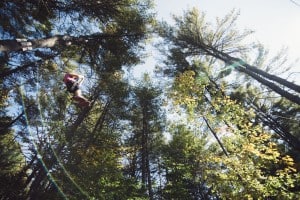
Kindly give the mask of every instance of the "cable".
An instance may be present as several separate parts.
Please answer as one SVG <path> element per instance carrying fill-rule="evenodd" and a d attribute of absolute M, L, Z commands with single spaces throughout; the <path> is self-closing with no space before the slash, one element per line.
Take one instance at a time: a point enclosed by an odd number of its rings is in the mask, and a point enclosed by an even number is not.
<path fill-rule="evenodd" d="M 49 141 L 48 142 L 50 148 L 53 153 L 53 154 L 59 165 L 68 178 L 72 183 L 80 192 L 82 194 L 89 199 L 90 199 L 89 195 L 77 184 L 71 176 L 69 172 L 66 169 L 60 160 L 54 149 L 52 147 L 50 139 L 48 138 Z M 46 127 L 44 121 L 43 116 L 41 112 L 41 109 L 39 97 L 39 75 L 38 73 L 37 75 L 37 80 L 36 84 L 37 92 L 36 90 L 37 96 L 37 104 L 39 112 L 40 120 L 41 118 L 42 127 Z M 37 74 L 38 72 L 38 70 L 37 69 Z"/>
<path fill-rule="evenodd" d="M 34 136 L 31 131 L 30 127 L 30 123 L 28 117 L 25 104 L 24 84 L 21 84 L 18 88 L 18 90 L 21 96 L 22 111 L 24 112 L 25 120 L 26 124 L 26 128 L 28 132 L 30 137 L 30 141 L 31 141 L 34 147 L 34 149 L 37 153 L 37 157 L 42 166 L 46 172 L 47 175 L 49 179 L 57 189 L 63 198 L 64 199 L 68 199 L 61 187 L 57 184 L 58 180 L 59 179 L 55 179 L 51 172 L 47 167 L 43 159 L 43 157 L 39 150 L 38 151 L 38 146 L 34 140 Z M 48 144 L 57 162 L 63 171 L 66 176 L 78 190 L 81 194 L 82 194 L 88 199 L 90 199 L 90 197 L 87 193 L 87 192 L 82 189 L 74 180 L 64 166 L 60 160 L 58 156 L 52 146 L 49 137 L 48 138 Z M 42 124 L 42 128 L 46 127 L 44 121 L 43 116 L 41 112 L 41 107 L 39 97 L 39 84 L 38 77 L 39 79 L 39 74 L 37 74 L 36 88 L 37 102 L 37 103 L 39 114 L 40 119 Z"/>
<path fill-rule="evenodd" d="M 31 141 L 37 154 L 37 157 L 39 161 L 42 165 L 44 169 L 46 172 L 47 176 L 48 176 L 50 181 L 52 182 L 64 199 L 68 199 L 59 186 L 49 170 L 46 165 L 44 161 L 43 162 L 43 158 L 39 151 L 37 146 L 33 139 L 29 140 Z M 26 111 L 24 96 L 25 96 L 23 92 L 24 90 L 23 86 L 22 84 L 19 88 L 19 92 L 21 96 L 22 110 L 24 113 L 26 125 L 26 128 L 28 132 L 30 137 L 33 138 L 34 138 L 32 133 L 31 132 L 29 124 L 29 122 Z"/>

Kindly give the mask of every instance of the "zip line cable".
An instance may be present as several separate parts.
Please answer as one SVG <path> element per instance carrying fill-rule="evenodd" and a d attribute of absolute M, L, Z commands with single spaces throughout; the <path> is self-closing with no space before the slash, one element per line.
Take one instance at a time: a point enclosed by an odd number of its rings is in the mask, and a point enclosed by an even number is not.
<path fill-rule="evenodd" d="M 26 125 L 26 128 L 28 132 L 31 139 L 30 140 L 32 143 L 37 154 L 37 157 L 39 161 L 42 165 L 49 179 L 58 190 L 64 199 L 68 199 L 67 197 L 61 188 L 57 183 L 58 179 L 56 180 L 49 169 L 47 167 L 43 159 L 43 157 L 38 149 L 38 146 L 34 140 L 35 136 L 34 138 L 32 131 L 30 129 L 30 124 L 27 113 L 25 103 L 25 96 L 24 92 L 25 90 L 23 84 L 20 84 L 22 85 L 18 87 L 19 92 L 21 96 L 22 110 L 24 113 Z M 66 176 L 72 183 L 80 192 L 82 194 L 87 198 L 90 199 L 90 198 L 86 191 L 83 190 L 74 180 L 64 166 L 60 160 L 56 152 L 53 148 L 51 144 L 49 137 L 48 139 L 48 144 L 57 162 L 62 169 Z M 37 104 L 39 112 L 39 116 L 41 120 L 42 126 L 42 127 L 46 127 L 44 121 L 41 109 L 39 97 L 39 84 L 38 80 L 39 76 L 37 75 L 36 89 L 37 97 Z"/>
<path fill-rule="evenodd" d="M 57 183 L 57 182 L 54 178 L 43 160 L 43 158 L 38 149 L 38 147 L 33 138 L 34 138 L 32 133 L 30 129 L 30 125 L 29 122 L 25 105 L 25 96 L 23 92 L 24 90 L 23 86 L 22 84 L 19 88 L 19 92 L 21 96 L 22 110 L 24 112 L 26 127 L 27 130 L 31 139 L 30 140 L 32 143 L 37 154 L 38 161 L 42 164 L 42 166 L 46 172 L 46 174 L 50 181 L 52 182 L 64 199 L 68 200 L 67 196 L 64 193 L 60 187 Z"/>
<path fill-rule="evenodd" d="M 89 199 L 91 199 L 90 198 L 86 191 L 83 190 L 74 180 L 71 176 L 69 172 L 66 169 L 59 158 L 59 157 L 56 152 L 53 148 L 50 140 L 48 136 L 48 143 L 50 148 L 53 153 L 53 154 L 59 165 L 68 178 L 72 183 L 80 192 L 82 194 Z M 39 95 L 39 85 L 40 87 L 39 80 L 39 72 L 37 75 L 37 80 L 36 84 L 37 92 L 36 90 L 37 96 L 37 104 L 39 112 L 40 120 L 41 118 L 42 127 L 46 127 L 44 121 L 43 116 L 41 110 L 40 100 Z M 37 71 L 38 73 L 38 70 Z"/>

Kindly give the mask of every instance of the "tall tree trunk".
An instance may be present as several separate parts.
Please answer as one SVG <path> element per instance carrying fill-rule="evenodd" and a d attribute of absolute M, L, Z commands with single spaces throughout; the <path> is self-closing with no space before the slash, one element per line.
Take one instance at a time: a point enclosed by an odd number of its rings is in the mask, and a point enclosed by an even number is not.
<path fill-rule="evenodd" d="M 245 63 L 243 65 L 247 67 L 247 69 L 252 71 L 253 72 L 261 75 L 267 78 L 283 85 L 299 93 L 300 93 L 300 86 L 286 80 L 277 76 L 273 75 L 270 74 L 264 71 L 252 66 Z"/>
<path fill-rule="evenodd" d="M 299 105 L 300 105 L 300 97 L 282 89 L 278 86 L 271 82 L 263 78 L 257 74 L 252 72 L 253 71 L 249 71 L 248 68 L 238 67 L 238 70 L 245 73 L 253 78 L 264 85 L 268 87 L 275 92 L 279 94 L 283 97 L 284 97 L 289 100 Z"/>
<path fill-rule="evenodd" d="M 280 87 L 273 83 L 267 80 L 268 79 L 272 80 L 277 83 L 299 92 L 300 88 L 300 86 L 276 76 L 272 75 L 257 68 L 249 65 L 240 59 L 234 58 L 223 52 L 222 52 L 211 46 L 208 46 L 200 42 L 197 46 L 206 54 L 212 56 L 223 61 L 228 64 L 233 65 L 237 65 L 236 69 L 239 71 L 244 73 L 250 76 L 259 82 L 273 90 L 275 92 L 279 94 L 289 100 L 299 105 L 300 105 L 300 97 L 297 96 L 287 91 L 280 88 Z"/>
<path fill-rule="evenodd" d="M 147 188 L 149 196 L 149 199 L 152 200 L 153 200 L 153 193 L 152 186 L 151 173 L 150 166 L 149 151 L 149 143 L 148 139 L 147 139 L 147 143 L 146 156 L 146 166 L 147 182 Z M 148 138 L 149 131 L 147 134 L 147 137 Z"/>
<path fill-rule="evenodd" d="M 143 120 L 142 118 L 143 123 L 143 127 L 142 144 L 142 181 L 145 188 L 147 188 L 149 199 L 151 200 L 153 199 L 153 195 L 151 177 L 150 165 L 149 154 L 149 134 L 148 117 L 147 106 L 145 105 L 143 105 L 142 111 L 143 109 L 142 115 L 143 113 Z"/>
<path fill-rule="evenodd" d="M 147 126 L 146 115 L 145 117 L 146 112 L 144 112 L 144 108 L 142 108 L 143 110 L 142 128 L 142 150 L 141 154 L 142 164 L 142 186 L 143 192 L 146 188 L 147 182 L 147 176 L 146 161 L 146 157 L 147 151 L 146 153 L 147 147 L 147 132 L 146 128 Z"/>
<path fill-rule="evenodd" d="M 95 135 L 96 131 L 101 131 L 105 120 L 106 115 L 107 116 L 109 109 L 109 107 L 112 101 L 112 99 L 109 99 L 106 103 L 96 123 L 93 130 L 91 135 Z"/>
<path fill-rule="evenodd" d="M 51 37 L 32 40 L 26 39 L 3 40 L 0 40 L 0 51 L 4 52 L 21 51 L 25 51 L 34 49 L 39 48 L 52 48 L 59 45 L 60 46 L 67 46 L 73 44 L 78 44 L 78 42 L 83 42 L 87 36 L 83 36 L 75 37 L 67 35 L 56 35 Z"/>
<path fill-rule="evenodd" d="M 73 41 L 77 41 L 80 37 L 79 38 L 66 35 L 57 35 L 51 37 L 33 40 L 25 39 L 2 40 L 0 40 L 0 51 L 5 52 L 20 51 L 24 51 L 31 50 L 37 48 L 52 48 L 56 46 L 57 45 L 71 45 Z"/>
<path fill-rule="evenodd" d="M 62 46 L 79 45 L 83 45 L 92 41 L 94 45 L 101 41 L 102 40 L 108 38 L 129 37 L 133 37 L 142 35 L 142 33 L 119 34 L 115 34 L 97 33 L 98 34 L 87 35 L 83 35 L 76 37 L 68 35 L 57 35 L 50 37 L 32 40 L 28 39 L 20 39 L 4 40 L 0 40 L 0 51 L 4 52 L 21 51 L 26 51 L 38 48 L 53 48 L 56 46 Z"/>
<path fill-rule="evenodd" d="M 261 109 L 254 105 L 249 102 L 249 103 L 254 110 L 256 111 L 258 118 L 261 122 L 267 126 L 268 126 L 277 134 L 281 137 L 281 139 L 293 147 L 294 150 L 300 151 L 300 140 L 289 132 L 285 127 L 274 119 L 272 115 L 267 114 L 261 110 Z"/>

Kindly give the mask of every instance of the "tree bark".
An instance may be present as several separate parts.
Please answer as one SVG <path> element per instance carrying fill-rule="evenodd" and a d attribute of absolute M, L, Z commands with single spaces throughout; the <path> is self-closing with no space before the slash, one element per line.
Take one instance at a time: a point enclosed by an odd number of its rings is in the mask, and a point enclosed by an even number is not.
<path fill-rule="evenodd" d="M 240 59 L 232 57 L 225 53 L 220 51 L 215 48 L 211 46 L 208 46 L 200 42 L 200 43 L 197 44 L 199 49 L 201 50 L 206 54 L 214 57 L 221 60 L 230 65 L 237 65 L 236 69 L 239 71 L 244 73 L 250 76 L 262 84 L 268 87 L 277 93 L 289 100 L 299 105 L 300 105 L 300 97 L 280 88 L 280 87 L 273 83 L 267 80 L 268 79 L 275 81 L 277 83 L 299 92 L 300 90 L 300 86 L 276 76 L 263 71 L 246 63 Z"/>
<path fill-rule="evenodd" d="M 21 66 L 17 66 L 16 68 L 6 71 L 3 71 L 0 75 L 0 79 L 3 79 L 14 74 L 19 72 L 24 71 L 28 68 L 32 66 L 37 66 L 43 63 L 45 60 L 55 58 L 53 57 L 57 56 L 57 54 L 53 54 L 53 55 L 46 56 L 44 57 L 40 60 L 38 60 L 33 62 L 27 63 Z"/>
<path fill-rule="evenodd" d="M 52 48 L 56 46 L 57 45 L 68 45 L 72 44 L 72 41 L 76 41 L 77 38 L 66 35 L 57 35 L 51 37 L 33 40 L 25 39 L 2 40 L 0 40 L 0 51 L 5 52 L 21 51 L 25 51 L 34 49 L 39 48 Z"/>
<path fill-rule="evenodd" d="M 92 106 L 88 106 L 90 107 L 85 108 L 79 115 L 74 123 L 70 128 L 69 131 L 66 132 L 66 139 L 69 140 L 70 140 L 72 136 L 83 121 L 88 114 L 89 112 L 92 108 Z"/>
<path fill-rule="evenodd" d="M 0 134 L 3 134 L 5 130 L 7 130 L 9 128 L 16 122 L 24 115 L 24 111 L 20 113 L 15 119 L 8 123 L 3 126 L 5 127 L 0 127 Z"/>
<path fill-rule="evenodd" d="M 244 67 L 248 70 L 261 76 L 274 81 L 276 82 L 300 93 L 300 86 L 286 80 L 277 76 L 270 74 L 256 67 L 250 65 L 246 63 L 242 60 L 231 56 L 212 47 L 209 48 L 216 54 L 210 54 L 220 59 L 226 63 L 233 64 L 237 64 Z M 216 56 L 217 54 L 221 56 Z M 205 51 L 208 52 L 210 51 Z"/>
<path fill-rule="evenodd" d="M 26 51 L 38 48 L 53 48 L 58 45 L 61 46 L 80 45 L 84 45 L 84 44 L 92 41 L 94 45 L 95 44 L 99 43 L 101 40 L 109 38 L 130 37 L 140 36 L 145 33 L 139 33 L 119 34 L 95 33 L 97 34 L 86 35 L 82 35 L 77 37 L 68 35 L 57 35 L 50 37 L 32 40 L 28 39 L 20 39 L 4 40 L 0 40 L 0 51 L 2 52 L 25 51 Z"/>
<path fill-rule="evenodd" d="M 143 128 L 142 133 L 142 181 L 146 190 L 147 187 L 149 198 L 151 200 L 153 199 L 153 194 L 151 176 L 150 164 L 149 155 L 149 131 L 148 116 L 148 112 L 147 105 L 146 105 L 142 103 L 142 116 L 143 114 L 142 123 L 143 123 L 142 128 Z"/>
<path fill-rule="evenodd" d="M 283 97 L 284 97 L 289 100 L 299 105 L 300 105 L 300 97 L 299 97 L 296 95 L 290 93 L 282 89 L 273 83 L 261 77 L 257 74 L 250 71 L 246 68 L 240 67 L 238 67 L 238 70 L 245 73 L 253 78 L 259 82 L 273 90 L 275 92 L 279 94 Z"/>
<path fill-rule="evenodd" d="M 222 143 L 218 137 L 216 133 L 211 127 L 208 122 L 208 121 L 204 116 L 203 118 L 207 126 L 216 139 L 222 150 L 227 157 L 229 156 L 225 148 Z"/>
<path fill-rule="evenodd" d="M 269 126 L 274 132 L 280 136 L 283 141 L 284 141 L 296 150 L 299 151 L 300 151 L 300 140 L 289 132 L 286 128 L 281 125 L 277 120 L 272 117 L 273 116 L 265 113 L 266 112 L 261 111 L 258 107 L 254 105 L 249 102 L 249 103 L 254 110 L 256 111 L 258 118 L 261 122 L 267 126 Z"/>
<path fill-rule="evenodd" d="M 112 101 L 112 99 L 111 99 L 107 101 L 97 121 L 95 125 L 91 135 L 95 135 L 95 134 L 97 130 L 100 131 L 101 131 L 104 123 L 105 118 L 109 110 L 110 105 Z"/>
<path fill-rule="evenodd" d="M 260 74 L 260 75 L 265 77 L 289 88 L 299 93 L 300 93 L 300 86 L 286 80 L 277 76 L 273 75 L 270 74 L 264 71 L 252 66 L 245 63 L 244 62 L 244 66 L 249 70 L 255 73 Z"/>

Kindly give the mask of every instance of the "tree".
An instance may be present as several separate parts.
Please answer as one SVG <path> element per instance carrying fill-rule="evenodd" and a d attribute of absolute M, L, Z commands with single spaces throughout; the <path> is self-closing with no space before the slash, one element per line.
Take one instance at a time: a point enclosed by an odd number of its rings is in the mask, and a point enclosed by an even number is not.
<path fill-rule="evenodd" d="M 229 96 L 233 90 L 235 82 L 231 86 L 223 76 L 228 72 L 219 69 L 222 64 L 218 59 L 229 58 L 238 61 L 233 57 L 226 57 L 227 53 L 246 56 L 246 49 L 239 44 L 245 34 L 239 34 L 233 29 L 227 29 L 226 24 L 233 25 L 231 18 L 227 16 L 224 20 L 219 20 L 216 28 L 217 32 L 210 31 L 209 26 L 205 26 L 203 15 L 199 17 L 196 10 L 192 10 L 182 17 L 176 18 L 176 25 L 172 27 L 166 25 L 162 31 L 166 39 L 166 44 L 170 44 L 171 48 L 167 54 L 167 58 L 164 66 L 174 80 L 170 93 L 175 106 L 180 106 L 177 110 L 187 113 L 190 118 L 190 127 L 197 127 L 198 132 L 212 135 L 215 142 L 207 145 L 208 154 L 203 161 L 203 176 L 207 187 L 217 196 L 221 198 L 243 198 L 274 197 L 280 194 L 285 198 L 296 198 L 299 194 L 295 186 L 299 173 L 295 167 L 295 160 L 285 152 L 272 136 L 270 129 L 255 123 L 256 115 L 251 108 L 246 106 L 244 101 L 238 102 Z M 232 68 L 236 68 L 243 64 L 235 64 Z M 252 70 L 251 66 L 247 69 Z"/>
<path fill-rule="evenodd" d="M 205 163 L 203 163 L 208 152 L 205 151 L 204 146 L 207 141 L 205 137 L 198 138 L 195 133 L 183 125 L 172 125 L 169 131 L 171 135 L 171 140 L 163 148 L 163 170 L 165 174 L 165 182 L 162 193 L 162 197 L 165 199 L 213 199 L 214 197 L 210 190 L 206 185 L 206 181 L 203 176 L 203 172 Z"/>
<path fill-rule="evenodd" d="M 15 107 L 11 112 L 3 112 L 3 122 L 6 132 L 11 128 L 18 130 L 15 134 L 20 138 L 18 142 L 28 158 L 22 169 L 25 184 L 20 186 L 26 198 L 41 199 L 75 198 L 82 199 L 92 198 L 103 199 L 119 199 L 126 195 L 126 180 L 122 174 L 120 163 L 122 152 L 119 142 L 122 118 L 124 118 L 124 108 L 126 104 L 127 86 L 118 75 L 122 72 L 123 67 L 131 66 L 140 62 L 140 51 L 143 47 L 143 42 L 148 36 L 148 28 L 153 19 L 150 11 L 151 1 L 142 2 L 129 0 L 111 1 L 75 1 L 61 2 L 48 0 L 41 3 L 34 1 L 23 2 L 15 1 L 4 1 L 0 3 L 0 11 L 1 23 L 1 92 L 10 91 L 9 102 Z M 92 106 L 84 113 L 74 106 L 66 92 L 62 88 L 62 79 L 63 73 L 68 70 L 74 70 L 79 71 L 87 77 L 85 92 L 92 102 Z M 8 108 L 10 104 L 5 104 L 3 108 Z M 7 187 L 4 192 L 9 193 Z"/>
<path fill-rule="evenodd" d="M 286 87 L 299 93 L 300 91 L 300 86 L 297 85 L 284 79 L 270 74 L 246 63 L 241 59 L 231 56 L 234 54 L 240 54 L 248 48 L 240 44 L 241 40 L 250 32 L 246 32 L 241 34 L 233 29 L 237 15 L 233 12 L 228 15 L 222 20 L 217 20 L 217 28 L 214 30 L 210 30 L 208 25 L 205 21 L 204 15 L 200 15 L 198 11 L 196 9 L 186 12 L 183 18 L 175 18 L 178 27 L 164 27 L 160 34 L 175 47 L 172 48 L 183 55 L 204 56 L 204 55 L 211 56 L 222 61 L 227 65 L 232 67 L 237 70 L 246 74 L 262 84 L 268 87 L 275 92 L 295 103 L 300 105 L 300 97 L 293 93 L 280 88 L 282 87 Z"/>
<path fill-rule="evenodd" d="M 177 72 L 183 72 L 187 70 L 191 70 L 195 72 L 198 79 L 203 79 L 203 71 L 202 66 L 186 61 L 192 58 L 198 60 L 197 62 L 203 63 L 209 66 L 214 64 L 214 68 L 210 69 L 215 72 L 217 76 L 205 78 L 209 81 L 217 82 L 231 73 L 234 68 L 243 71 L 247 70 L 247 71 L 265 83 L 271 83 L 266 85 L 262 84 L 266 91 L 281 91 L 281 96 L 285 98 L 285 97 L 289 96 L 292 101 L 297 103 L 299 97 L 295 93 L 290 93 L 276 86 L 275 82 L 279 82 L 289 88 L 299 92 L 299 86 L 284 80 L 267 72 L 257 68 L 231 56 L 233 54 L 249 59 L 255 52 L 256 48 L 247 54 L 247 47 L 240 42 L 250 32 L 240 33 L 234 29 L 234 25 L 237 15 L 234 13 L 228 14 L 223 20 L 218 19 L 215 31 L 210 28 L 205 21 L 204 15 L 199 14 L 198 10 L 191 10 L 185 14 L 183 18 L 177 17 L 175 19 L 179 27 L 167 27 L 163 35 L 167 38 L 167 41 L 171 42 L 173 46 L 170 52 L 167 64 L 175 67 L 175 76 Z M 279 55 L 272 59 L 271 63 L 263 63 L 262 61 L 266 56 L 261 45 L 257 45 L 258 54 L 253 63 L 259 67 L 263 66 L 267 69 L 279 67 L 283 66 L 277 66 L 276 62 L 280 63 L 284 63 L 283 58 Z M 282 132 L 277 128 L 276 133 L 285 141 L 295 147 L 297 147 L 298 140 L 292 134 L 287 131 Z M 225 62 L 230 61 L 230 66 L 225 67 L 225 69 L 220 68 L 223 64 L 217 59 L 219 59 Z M 272 121 L 271 117 L 266 115 L 264 121 L 267 126 L 267 121 Z M 252 79 L 248 80 L 248 85 L 254 85 Z M 201 47 L 202 44 L 206 46 L 209 50 Z M 272 82 L 265 80 L 266 79 L 272 80 Z M 265 79 L 260 78 L 265 76 Z M 277 126 L 276 124 L 271 127 Z M 237 83 L 232 84 L 237 85 Z"/>
<path fill-rule="evenodd" d="M 0 165 L 1 170 L 0 175 L 0 194 L 1 198 L 10 199 L 18 199 L 25 198 L 26 191 L 25 190 L 26 185 L 25 182 L 26 169 L 24 172 L 25 166 L 25 158 L 21 151 L 20 146 L 14 138 L 12 131 L 11 132 L 0 136 L 0 149 L 1 151 L 0 156 L 1 160 Z"/>
<path fill-rule="evenodd" d="M 160 155 L 159 146 L 161 145 L 163 137 L 162 136 L 164 116 L 160 109 L 161 102 L 160 97 L 161 91 L 153 85 L 150 81 L 149 75 L 144 75 L 144 83 L 141 83 L 133 89 L 131 106 L 130 111 L 131 114 L 130 119 L 130 125 L 132 133 L 131 135 L 126 137 L 125 144 L 131 150 L 127 158 L 128 166 L 125 166 L 126 171 L 129 176 L 140 182 L 141 185 L 140 192 L 144 198 L 149 197 L 149 199 L 156 199 L 156 191 L 158 190 L 155 186 L 157 181 L 155 176 L 158 172 L 157 166 L 159 165 L 159 159 Z"/>

